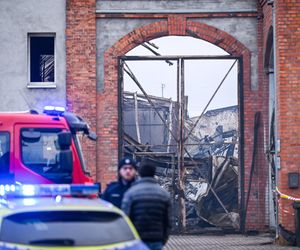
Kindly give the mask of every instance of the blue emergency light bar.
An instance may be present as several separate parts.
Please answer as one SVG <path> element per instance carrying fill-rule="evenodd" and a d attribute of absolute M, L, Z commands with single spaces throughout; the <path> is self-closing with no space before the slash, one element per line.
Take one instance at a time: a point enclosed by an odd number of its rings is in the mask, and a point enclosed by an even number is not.
<path fill-rule="evenodd" d="M 46 115 L 56 116 L 60 116 L 65 112 L 65 108 L 64 107 L 52 106 L 45 106 L 44 109 L 43 113 L 48 114 Z"/>
<path fill-rule="evenodd" d="M 0 197 L 28 197 L 51 196 L 58 196 L 56 195 L 65 196 L 85 196 L 98 195 L 99 191 L 99 185 L 97 184 L 52 184 L 32 185 L 26 184 L 22 185 L 8 184 L 4 185 L 0 184 Z"/>

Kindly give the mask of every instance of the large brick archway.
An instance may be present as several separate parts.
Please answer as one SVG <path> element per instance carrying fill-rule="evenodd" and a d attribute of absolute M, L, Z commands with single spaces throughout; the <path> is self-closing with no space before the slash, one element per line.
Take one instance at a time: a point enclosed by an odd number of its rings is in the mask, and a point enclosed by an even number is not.
<path fill-rule="evenodd" d="M 116 163 L 118 159 L 118 94 L 118 58 L 122 56 L 135 47 L 144 42 L 157 38 L 170 35 L 185 36 L 190 36 L 204 40 L 213 44 L 223 49 L 230 54 L 241 58 L 242 64 L 243 88 L 240 100 L 240 106 L 243 107 L 244 112 L 240 114 L 243 118 L 244 144 L 244 158 L 245 174 L 243 180 L 245 183 L 245 191 L 247 188 L 252 158 L 253 142 L 253 123 L 255 112 L 260 111 L 261 109 L 263 97 L 258 90 L 251 90 L 251 53 L 244 45 L 228 33 L 207 24 L 187 20 L 184 16 L 176 15 L 170 15 L 166 21 L 155 22 L 145 26 L 137 28 L 123 37 L 105 52 L 104 61 L 104 81 L 103 90 L 97 93 L 97 130 L 99 137 L 97 148 L 97 180 L 101 180 L 104 185 L 116 178 Z M 250 196 L 249 200 L 247 222 L 247 228 L 263 228 L 265 217 L 264 204 L 266 178 L 264 172 L 264 167 L 255 173 L 254 182 L 250 191 L 260 195 Z M 265 161 L 262 154 L 257 156 L 256 164 L 264 166 L 259 163 Z M 260 134 L 261 141 L 257 144 L 261 149 L 263 144 L 262 133 Z M 258 150 L 258 152 L 263 152 L 263 150 Z"/>

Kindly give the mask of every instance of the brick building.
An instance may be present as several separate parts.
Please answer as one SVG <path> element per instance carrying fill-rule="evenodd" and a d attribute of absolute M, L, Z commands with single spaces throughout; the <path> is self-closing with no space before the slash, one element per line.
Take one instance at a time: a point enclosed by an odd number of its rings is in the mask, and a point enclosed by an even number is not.
<path fill-rule="evenodd" d="M 295 232 L 293 201 L 280 197 L 274 204 L 272 192 L 277 187 L 279 191 L 292 197 L 300 197 L 299 180 L 300 167 L 298 163 L 300 156 L 299 148 L 300 142 L 298 93 L 299 63 L 299 20 L 300 2 L 286 0 L 198 1 L 192 0 L 182 1 L 162 0 L 158 1 L 72 0 L 45 0 L 41 2 L 31 0 L 24 3 L 16 1 L 1 1 L 0 10 L 2 15 L 0 19 L 1 43 L 1 76 L 0 84 L 1 110 L 16 110 L 28 106 L 42 107 L 46 98 L 54 104 L 62 105 L 86 118 L 99 137 L 96 147 L 87 143 L 84 149 L 87 162 L 94 178 L 105 185 L 116 177 L 116 163 L 122 154 L 120 99 L 122 88 L 120 84 L 120 58 L 132 49 L 155 38 L 170 36 L 190 36 L 207 41 L 219 47 L 239 61 L 239 107 L 240 129 L 239 133 L 240 151 L 239 199 L 240 229 L 265 231 L 278 224 L 280 228 Z M 55 81 L 32 80 L 30 73 L 32 62 L 28 62 L 29 49 L 36 36 L 40 38 L 44 36 L 54 39 L 53 59 L 55 63 Z M 289 183 L 290 173 L 297 183 Z M 275 207 L 278 212 L 274 220 L 274 212 Z M 13 83 L 7 87 L 7 81 Z"/>

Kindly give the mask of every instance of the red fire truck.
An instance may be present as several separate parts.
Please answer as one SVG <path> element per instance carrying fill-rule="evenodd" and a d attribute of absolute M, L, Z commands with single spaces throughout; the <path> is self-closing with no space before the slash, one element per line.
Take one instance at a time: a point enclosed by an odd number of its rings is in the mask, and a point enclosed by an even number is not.
<path fill-rule="evenodd" d="M 44 114 L 38 114 L 37 111 L 0 113 L 0 183 L 9 182 L 30 183 L 35 184 L 66 183 L 89 183 L 93 182 L 91 177 L 85 166 L 84 160 L 81 149 L 79 137 L 86 137 L 96 141 L 96 135 L 89 130 L 89 126 L 81 117 L 57 107 L 47 106 L 44 111 Z"/>

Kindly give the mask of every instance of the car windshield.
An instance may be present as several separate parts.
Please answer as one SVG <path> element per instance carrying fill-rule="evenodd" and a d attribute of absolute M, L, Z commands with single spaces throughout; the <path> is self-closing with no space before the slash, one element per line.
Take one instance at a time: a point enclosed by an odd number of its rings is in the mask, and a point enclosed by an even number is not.
<path fill-rule="evenodd" d="M 131 229 L 125 220 L 121 215 L 111 212 L 81 211 L 43 211 L 41 212 L 28 212 L 11 215 L 4 218 L 1 226 L 0 239 L 1 241 L 19 244 L 35 245 L 42 246 L 98 246 L 134 240 L 136 239 Z"/>
<path fill-rule="evenodd" d="M 25 128 L 21 130 L 21 140 L 22 160 L 25 165 L 35 171 L 39 173 L 45 173 L 49 171 L 53 168 L 57 167 L 57 158 L 58 150 L 55 141 L 57 140 L 57 136 L 61 129 L 39 128 Z"/>

